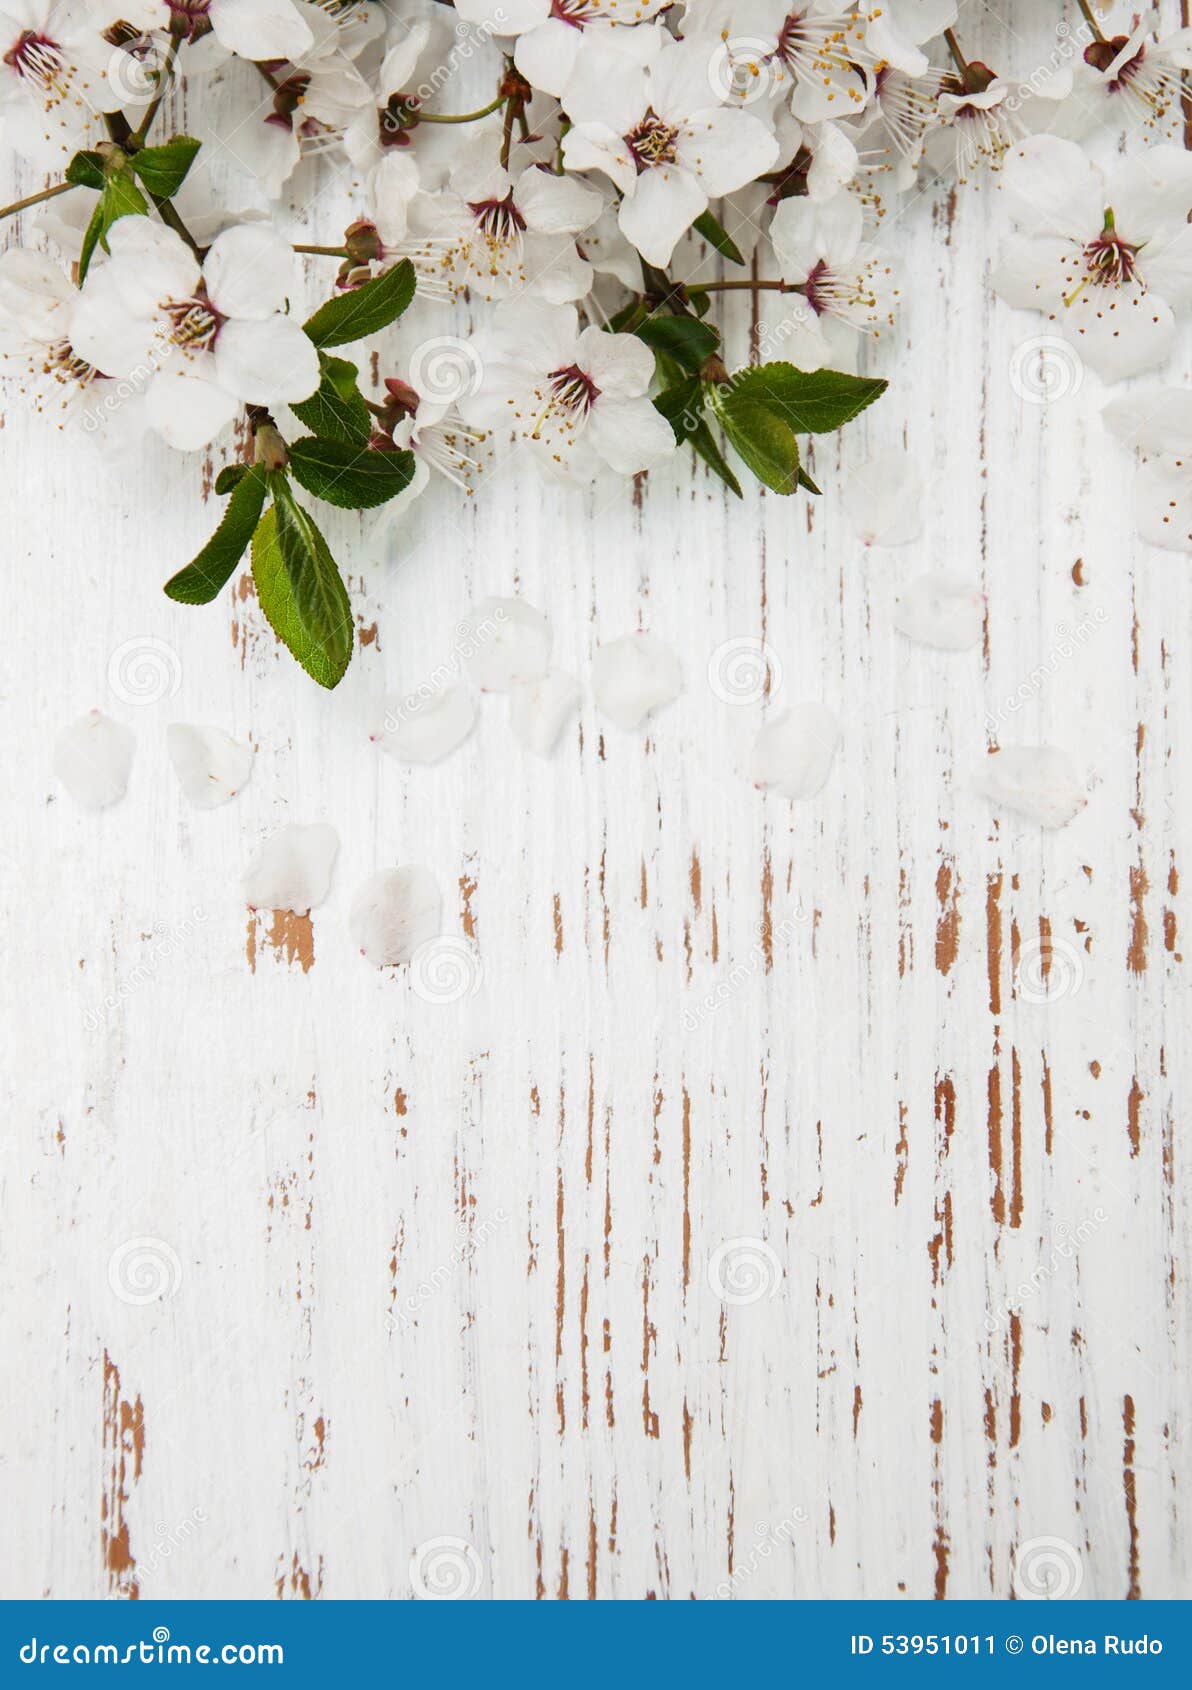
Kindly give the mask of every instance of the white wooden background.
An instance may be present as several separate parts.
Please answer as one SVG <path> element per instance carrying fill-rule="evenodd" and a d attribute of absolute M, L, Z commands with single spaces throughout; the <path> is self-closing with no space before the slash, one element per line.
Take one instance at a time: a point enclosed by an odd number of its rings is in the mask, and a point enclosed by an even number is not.
<path fill-rule="evenodd" d="M 872 366 L 894 377 L 883 403 L 813 456 L 823 500 L 729 499 L 686 462 L 610 497 L 546 492 L 517 464 L 471 506 L 436 488 L 394 545 L 368 544 L 354 518 L 328 523 L 350 575 L 363 647 L 337 694 L 320 692 L 275 645 L 245 580 L 207 611 L 171 606 L 159 588 L 217 519 L 201 462 L 152 448 L 117 475 L 13 402 L 3 422 L 5 1015 L 2 1282 L 5 1330 L 2 1587 L 5 1596 L 410 1597 L 412 1565 L 490 1598 L 1007 1596 L 1016 1545 L 1059 1538 L 1087 1597 L 1186 1595 L 1187 1185 L 1176 1135 L 1190 1057 L 1180 870 L 1192 795 L 1192 598 L 1186 562 L 1131 537 L 1128 460 L 1101 429 L 1096 378 L 1048 406 L 1024 400 L 1011 377 L 1017 349 L 1045 326 L 990 297 L 996 197 L 938 190 L 920 198 L 886 237 L 904 273 L 901 326 Z M 436 768 L 403 770 L 368 743 L 375 703 L 450 659 L 461 614 L 478 596 L 519 592 L 551 616 L 557 661 L 586 681 L 594 644 L 642 626 L 675 645 L 685 666 L 684 696 L 635 735 L 604 726 L 589 702 L 546 764 L 518 749 L 496 698 L 465 748 Z M 345 912 L 363 877 L 400 861 L 428 864 L 444 889 L 445 927 L 477 960 L 476 990 L 440 1004 L 353 953 Z M 802 807 L 755 793 L 733 764 L 768 707 L 823 699 L 843 721 L 843 749 L 824 794 Z M 1088 809 L 1054 835 L 993 814 L 971 781 L 993 740 L 1065 746 L 1089 769 Z M 239 876 L 273 828 L 327 819 L 342 839 L 330 897 L 310 923 L 248 916 Z M 929 486 L 921 542 L 865 552 L 842 515 L 845 472 L 888 445 L 905 446 Z M 50 772 L 54 733 L 92 705 L 131 725 L 138 750 L 126 801 L 98 817 L 77 810 Z M 985 649 L 939 655 L 892 630 L 895 593 L 927 567 L 979 577 L 989 600 Z M 219 725 L 258 748 L 252 784 L 224 810 L 189 811 L 165 757 L 172 720 Z M 708 660 L 726 640 L 766 639 L 783 669 L 769 704 L 725 705 L 708 684 Z M 1051 21 L 1022 0 L 1005 28 L 979 3 L 965 9 L 964 44 L 1025 76 Z M 166 695 L 138 706 L 117 656 L 129 640 L 166 662 Z M 729 1242 L 729 1272 L 760 1263 L 753 1300 L 724 1302 L 710 1282 Z M 334 239 L 347 195 L 339 178 L 307 216 L 308 240 Z"/>

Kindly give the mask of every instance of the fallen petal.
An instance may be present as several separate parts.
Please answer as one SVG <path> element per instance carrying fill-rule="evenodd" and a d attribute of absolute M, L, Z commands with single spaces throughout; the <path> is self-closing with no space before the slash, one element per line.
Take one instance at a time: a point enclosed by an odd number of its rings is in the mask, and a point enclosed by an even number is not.
<path fill-rule="evenodd" d="M 866 545 L 896 546 L 915 540 L 922 530 L 923 477 L 913 459 L 903 450 L 891 449 L 880 453 L 851 473 L 845 482 L 842 496 L 845 510 L 857 533 Z"/>
<path fill-rule="evenodd" d="M 507 691 L 514 681 L 538 679 L 547 672 L 552 636 L 549 622 L 542 613 L 521 598 L 487 598 L 475 605 L 460 626 L 461 649 L 472 682 L 483 691 Z"/>
<path fill-rule="evenodd" d="M 167 749 L 185 797 L 196 809 L 211 809 L 226 803 L 240 791 L 250 778 L 254 757 L 252 749 L 237 742 L 221 729 L 172 723 L 166 730 Z"/>
<path fill-rule="evenodd" d="M 353 941 L 368 960 L 379 967 L 408 963 L 420 946 L 440 932 L 442 903 L 439 889 L 431 872 L 420 865 L 409 865 L 376 872 L 363 883 L 354 896 L 349 915 L 349 930 Z"/>
<path fill-rule="evenodd" d="M 282 909 L 303 915 L 323 901 L 329 888 L 332 867 L 339 847 L 338 834 L 329 824 L 287 824 L 278 829 L 266 843 L 259 857 L 244 878 L 245 901 L 253 908 Z"/>
<path fill-rule="evenodd" d="M 62 730 L 56 741 L 53 762 L 54 773 L 73 799 L 85 808 L 102 809 L 114 804 L 125 795 L 136 743 L 132 731 L 95 709 Z"/>
<path fill-rule="evenodd" d="M 471 694 L 464 687 L 453 686 L 424 696 L 418 694 L 388 700 L 382 720 L 370 737 L 383 751 L 404 763 L 428 765 L 440 760 L 466 740 L 476 724 L 476 708 Z"/>
<path fill-rule="evenodd" d="M 682 673 L 678 657 L 671 647 L 650 634 L 638 632 L 623 637 L 598 647 L 592 665 L 592 685 L 597 707 L 623 729 L 634 729 L 651 712 L 676 698 L 682 688 Z"/>
<path fill-rule="evenodd" d="M 929 572 L 918 577 L 899 595 L 893 620 L 896 628 L 913 641 L 944 650 L 958 651 L 970 648 L 982 638 L 984 622 L 984 598 L 978 585 L 957 575 L 945 572 Z"/>
<path fill-rule="evenodd" d="M 1085 789 L 1076 765 L 1066 752 L 1051 746 L 1009 747 L 989 754 L 976 782 L 977 789 L 998 808 L 1009 809 L 1044 827 L 1057 828 L 1069 823 L 1087 804 Z"/>
<path fill-rule="evenodd" d="M 579 685 L 572 676 L 558 669 L 551 669 L 541 679 L 516 681 L 510 689 L 510 721 L 515 737 L 532 752 L 542 757 L 549 757 L 567 720 L 575 710 L 580 697 Z"/>
<path fill-rule="evenodd" d="M 759 788 L 775 791 L 793 801 L 814 797 L 824 786 L 840 741 L 840 728 L 836 717 L 821 704 L 801 704 L 793 707 L 762 728 L 753 745 L 748 767 L 750 777 Z"/>

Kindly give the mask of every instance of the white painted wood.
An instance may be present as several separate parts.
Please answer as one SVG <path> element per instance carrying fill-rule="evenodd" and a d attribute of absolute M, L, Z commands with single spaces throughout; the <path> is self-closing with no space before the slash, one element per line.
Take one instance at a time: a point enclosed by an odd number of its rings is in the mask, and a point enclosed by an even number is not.
<path fill-rule="evenodd" d="M 2 1282 L 6 1337 L 2 1590 L 6 1596 L 408 1597 L 415 1549 L 444 1536 L 471 1544 L 484 1597 L 1006 1596 L 1016 1544 L 1047 1536 L 1074 1546 L 1088 1597 L 1183 1595 L 1188 1198 L 1176 1136 L 1190 1059 L 1179 864 L 1189 821 L 1192 605 L 1186 564 L 1131 537 L 1128 461 L 1101 429 L 1097 381 L 1046 407 L 1023 402 L 1009 376 L 1016 349 L 1043 326 L 990 297 L 994 197 L 929 191 L 886 236 L 906 279 L 900 328 L 874 363 L 894 379 L 881 405 L 813 455 L 822 501 L 734 500 L 685 464 L 611 497 L 546 492 L 516 463 L 471 508 L 437 487 L 393 547 L 368 545 L 354 518 L 329 521 L 369 641 L 332 697 L 298 674 L 242 587 L 204 612 L 170 605 L 159 586 L 214 524 L 199 462 L 151 448 L 117 476 L 11 402 L 3 427 L 7 597 L 1 718 L 11 803 L 2 855 L 6 928 Z M 686 690 L 640 734 L 602 728 L 589 699 L 548 763 L 520 750 L 493 696 L 471 741 L 437 768 L 401 770 L 366 738 L 375 702 L 449 661 L 462 612 L 479 596 L 517 591 L 550 614 L 557 661 L 586 683 L 594 644 L 642 626 L 680 651 Z M 802 807 L 756 794 L 732 769 L 765 711 L 714 696 L 708 661 L 726 641 L 764 637 L 782 662 L 781 703 L 823 700 L 843 722 L 843 746 L 824 794 Z M 471 996 L 435 1003 L 351 952 L 346 911 L 365 876 L 402 861 L 429 865 L 479 980 Z M 1091 771 L 1088 810 L 1055 835 L 996 817 L 970 790 L 997 710 L 1027 684 L 998 734 L 1068 747 Z M 239 876 L 274 826 L 330 820 L 343 842 L 305 967 L 302 932 L 247 918 Z M 874 449 L 904 442 L 930 485 L 922 542 L 865 553 L 842 518 L 842 477 Z M 54 732 L 93 705 L 133 727 L 138 750 L 126 801 L 98 817 L 75 810 L 50 773 Z M 986 648 L 955 656 L 908 644 L 891 626 L 897 590 L 929 566 L 979 576 L 989 601 Z M 168 722 L 215 724 L 258 748 L 251 784 L 224 809 L 187 810 L 165 754 Z M 164 642 L 177 689 L 143 707 L 113 694 L 108 663 L 127 641 Z M 1028 73 L 1046 20 L 1019 4 L 1008 44 L 982 7 L 966 8 L 964 40 Z M 738 1239 L 753 1240 L 773 1294 L 727 1306 L 709 1285 L 709 1261 Z M 110 1288 L 140 1238 L 170 1294 L 139 1305 Z M 308 239 L 341 227 L 345 183 L 309 184 Z M 1052 1001 L 1034 1001 L 1041 941 L 1050 947 Z"/>

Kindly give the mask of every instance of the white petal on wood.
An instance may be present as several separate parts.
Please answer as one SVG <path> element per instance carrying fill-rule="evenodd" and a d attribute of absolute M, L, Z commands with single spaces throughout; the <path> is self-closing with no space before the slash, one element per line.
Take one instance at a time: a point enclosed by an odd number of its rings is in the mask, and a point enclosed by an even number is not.
<path fill-rule="evenodd" d="M 619 726 L 626 729 L 636 728 L 648 714 L 676 698 L 682 688 L 682 672 L 678 656 L 672 648 L 651 634 L 639 632 L 621 637 L 597 648 L 592 665 L 592 688 L 598 708 Z"/>
<path fill-rule="evenodd" d="M 548 668 L 552 637 L 550 625 L 545 615 L 522 599 L 493 597 L 483 600 L 473 607 L 460 625 L 461 651 L 473 683 L 483 691 L 507 691 L 514 681 L 540 678 Z"/>
<path fill-rule="evenodd" d="M 84 808 L 101 809 L 119 802 L 126 790 L 135 748 L 132 731 L 95 709 L 63 729 L 56 740 L 53 763 L 54 772 L 72 798 Z"/>
<path fill-rule="evenodd" d="M 759 788 L 775 791 L 791 800 L 807 799 L 815 796 L 824 786 L 840 741 L 840 727 L 836 717 L 822 705 L 810 703 L 795 706 L 764 726 L 755 740 L 748 766 L 750 777 Z"/>
<path fill-rule="evenodd" d="M 442 900 L 438 885 L 430 871 L 419 865 L 409 865 L 376 872 L 357 889 L 349 914 L 349 929 L 352 941 L 369 961 L 379 967 L 408 963 L 420 946 L 438 935 L 441 927 Z"/>
<path fill-rule="evenodd" d="M 969 649 L 982 638 L 985 606 L 979 584 L 949 572 L 928 572 L 918 577 L 899 594 L 893 619 L 895 627 L 913 641 L 944 650 L 957 651 Z"/>
<path fill-rule="evenodd" d="M 1075 762 L 1066 752 L 1051 746 L 1034 747 L 1009 747 L 989 754 L 976 782 L 977 788 L 998 809 L 1008 809 L 1046 828 L 1063 827 L 1087 805 L 1085 786 Z"/>
<path fill-rule="evenodd" d="M 466 740 L 475 726 L 477 711 L 472 695 L 463 686 L 451 686 L 424 697 L 417 694 L 388 700 L 382 719 L 370 737 L 386 753 L 404 763 L 426 765 L 438 762 Z"/>
<path fill-rule="evenodd" d="M 245 901 L 253 908 L 284 909 L 303 915 L 323 901 L 329 888 L 332 868 L 339 846 L 339 838 L 334 828 L 327 824 L 288 824 L 278 829 L 266 843 L 259 857 L 244 878 Z"/>
<path fill-rule="evenodd" d="M 167 750 L 185 796 L 191 805 L 199 809 L 212 809 L 229 801 L 247 784 L 252 772 L 254 753 L 221 729 L 176 723 L 169 726 L 166 732 Z"/>
<path fill-rule="evenodd" d="M 842 496 L 844 508 L 856 532 L 866 545 L 896 546 L 908 543 L 919 536 L 922 526 L 923 484 L 921 473 L 910 455 L 901 449 L 889 449 L 879 453 L 853 471 L 846 480 Z"/>
<path fill-rule="evenodd" d="M 580 697 L 580 688 L 574 677 L 562 670 L 552 669 L 540 679 L 515 682 L 510 691 L 510 722 L 515 737 L 531 751 L 540 756 L 549 758 L 567 719 L 574 713 Z"/>

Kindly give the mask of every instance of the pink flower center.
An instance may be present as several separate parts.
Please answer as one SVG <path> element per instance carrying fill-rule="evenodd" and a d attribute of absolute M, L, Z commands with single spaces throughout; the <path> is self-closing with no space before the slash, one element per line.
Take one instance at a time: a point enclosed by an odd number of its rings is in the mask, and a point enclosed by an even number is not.
<path fill-rule="evenodd" d="M 589 375 L 574 364 L 554 370 L 548 374 L 554 402 L 571 412 L 586 416 L 592 408 L 601 391 Z"/>
<path fill-rule="evenodd" d="M 664 122 L 650 107 L 639 124 L 624 139 L 634 160 L 639 176 L 647 169 L 675 162 L 677 156 L 675 144 L 678 136 L 678 130 Z"/>
<path fill-rule="evenodd" d="M 556 19 L 570 26 L 581 30 L 598 15 L 595 5 L 589 0 L 552 0 L 551 15 Z"/>
<path fill-rule="evenodd" d="M 526 221 L 515 204 L 511 190 L 504 198 L 469 202 L 469 207 L 476 219 L 482 234 L 488 239 L 499 242 L 508 240 L 523 232 L 527 226 Z"/>
<path fill-rule="evenodd" d="M 64 63 L 60 46 L 47 36 L 28 30 L 22 33 L 13 47 L 4 54 L 4 62 L 23 79 L 33 82 L 46 91 L 52 90 L 60 81 Z"/>

